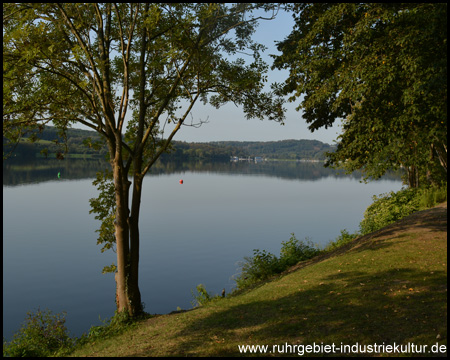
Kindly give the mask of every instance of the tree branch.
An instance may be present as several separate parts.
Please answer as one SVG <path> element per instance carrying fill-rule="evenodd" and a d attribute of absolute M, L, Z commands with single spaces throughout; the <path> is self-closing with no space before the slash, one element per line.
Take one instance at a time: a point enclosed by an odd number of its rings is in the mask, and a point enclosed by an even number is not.
<path fill-rule="evenodd" d="M 143 177 L 147 173 L 150 168 L 167 148 L 171 142 L 173 138 L 180 128 L 188 114 L 190 113 L 195 103 L 199 97 L 198 93 L 195 98 L 191 102 L 188 108 L 185 112 L 183 116 L 179 119 L 176 126 L 172 131 L 170 135 L 165 142 L 165 143 L 153 157 L 145 167 L 141 174 Z"/>

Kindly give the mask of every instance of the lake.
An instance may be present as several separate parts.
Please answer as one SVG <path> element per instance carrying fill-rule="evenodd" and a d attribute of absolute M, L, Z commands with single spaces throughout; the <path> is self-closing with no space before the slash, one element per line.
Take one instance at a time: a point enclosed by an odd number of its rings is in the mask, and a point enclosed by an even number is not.
<path fill-rule="evenodd" d="M 167 313 L 180 308 L 189 309 L 193 300 L 191 292 L 199 284 L 204 284 L 209 293 L 220 294 L 224 287 L 227 293 L 235 286 L 232 276 L 238 274 L 240 261 L 253 254 L 253 249 L 267 250 L 278 256 L 282 241 L 287 241 L 293 232 L 298 240 L 307 238 L 322 247 L 339 235 L 341 230 L 357 231 L 365 209 L 372 203 L 372 196 L 401 189 L 402 185 L 398 176 L 392 175 L 368 184 L 361 183 L 359 174 L 346 175 L 323 167 L 322 163 L 279 162 L 159 163 L 144 180 L 140 224 L 141 243 L 140 266 L 140 288 L 145 310 L 150 313 Z M 101 274 L 102 268 L 115 262 L 115 253 L 108 251 L 102 254 L 96 242 L 99 223 L 90 212 L 89 199 L 97 196 L 97 190 L 92 184 L 96 171 L 107 166 L 103 161 L 68 160 L 42 160 L 24 163 L 6 161 L 3 166 L 3 334 L 8 341 L 20 327 L 28 311 L 47 308 L 55 312 L 67 311 L 67 326 L 71 334 L 78 336 L 114 313 L 115 307 L 115 284 L 113 274 Z"/>

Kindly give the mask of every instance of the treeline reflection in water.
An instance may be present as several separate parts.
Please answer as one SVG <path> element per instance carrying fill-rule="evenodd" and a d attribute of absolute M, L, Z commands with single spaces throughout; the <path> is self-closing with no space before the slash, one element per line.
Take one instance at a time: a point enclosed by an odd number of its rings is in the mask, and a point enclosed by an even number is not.
<path fill-rule="evenodd" d="M 329 177 L 344 177 L 356 179 L 362 179 L 362 174 L 358 171 L 348 174 L 341 170 L 325 168 L 323 162 L 274 161 L 249 162 L 245 161 L 234 162 L 228 161 L 207 162 L 196 160 L 190 161 L 157 161 L 146 176 L 154 176 L 190 172 L 199 173 L 204 172 L 237 175 L 246 175 L 263 176 L 294 180 L 309 180 L 313 181 Z M 106 169 L 111 169 L 107 161 L 99 159 L 72 159 L 68 158 L 63 160 L 49 159 L 34 159 L 30 160 L 13 158 L 3 161 L 3 186 L 13 186 L 58 180 L 58 173 L 62 174 L 60 181 L 69 180 L 94 179 L 97 172 Z M 390 172 L 382 177 L 387 180 L 400 180 L 401 172 Z"/>
<path fill-rule="evenodd" d="M 392 175 L 385 181 L 360 184 L 361 174 L 348 175 L 323 167 L 323 163 L 308 163 L 284 161 L 252 162 L 232 162 L 171 161 L 156 163 L 145 182 L 142 197 L 140 236 L 140 284 L 143 303 L 147 304 L 146 312 L 165 314 L 180 308 L 191 309 L 192 293 L 198 284 L 204 284 L 211 294 L 220 293 L 225 286 L 227 294 L 235 285 L 232 276 L 240 271 L 239 264 L 245 257 L 253 255 L 253 249 L 263 249 L 274 254 L 279 254 L 282 241 L 287 241 L 294 232 L 299 240 L 307 237 L 320 246 L 335 238 L 344 227 L 350 232 L 355 231 L 373 195 L 398 190 L 401 185 L 398 176 Z M 90 212 L 89 198 L 98 196 L 98 192 L 92 184 L 97 172 L 110 167 L 107 161 L 82 159 L 20 161 L 12 159 L 3 162 L 4 212 L 4 269 L 4 337 L 10 340 L 14 331 L 18 330 L 28 311 L 48 308 L 57 313 L 67 311 L 67 325 L 73 335 L 79 336 L 93 325 L 102 325 L 99 316 L 104 319 L 113 315 L 115 308 L 114 296 L 115 284 L 112 274 L 102 275 L 101 269 L 115 261 L 115 254 L 111 252 L 102 253 L 96 243 L 99 223 Z M 179 185 L 179 179 L 184 179 L 184 185 Z"/>

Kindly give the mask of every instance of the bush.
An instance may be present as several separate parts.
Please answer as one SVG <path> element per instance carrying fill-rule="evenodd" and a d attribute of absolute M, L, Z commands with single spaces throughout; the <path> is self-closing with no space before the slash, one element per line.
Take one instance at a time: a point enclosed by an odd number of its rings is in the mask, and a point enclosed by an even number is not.
<path fill-rule="evenodd" d="M 431 207 L 441 202 L 446 201 L 447 197 L 447 184 L 444 183 L 439 186 L 432 186 L 420 188 L 413 188 L 403 189 L 395 193 L 391 192 L 388 194 L 382 194 L 378 196 L 373 196 L 374 202 L 365 210 L 364 217 L 360 224 L 360 230 L 363 235 L 376 231 L 414 212 Z"/>
<path fill-rule="evenodd" d="M 254 255 L 251 257 L 244 257 L 244 261 L 241 265 L 241 273 L 235 280 L 237 284 L 238 288 L 243 288 L 258 281 L 266 279 L 272 275 L 279 271 L 279 262 L 276 256 L 264 250 L 254 249 L 253 251 Z"/>
<path fill-rule="evenodd" d="M 365 210 L 364 217 L 360 224 L 360 230 L 362 235 L 364 235 L 378 230 L 414 212 L 419 210 L 419 202 L 417 197 L 418 189 L 414 188 L 402 189 L 396 193 L 392 192 L 388 194 L 382 194 L 378 196 L 373 196 L 374 202 Z"/>
<path fill-rule="evenodd" d="M 289 267 L 294 265 L 301 261 L 309 259 L 317 255 L 320 251 L 319 249 L 315 248 L 310 240 L 306 239 L 305 242 L 296 239 L 294 234 L 292 232 L 290 240 L 282 243 L 282 247 L 280 251 L 280 258 L 278 258 L 273 254 L 264 250 L 255 249 L 253 257 L 245 257 L 244 262 L 240 264 L 241 268 L 241 274 L 234 279 L 239 289 L 244 288 L 259 281 L 267 279 L 273 275 L 281 273 Z"/>
<path fill-rule="evenodd" d="M 101 339 L 119 334 L 134 324 L 134 319 L 125 311 L 119 313 L 116 309 L 114 316 L 108 319 L 102 320 L 99 318 L 103 325 L 96 326 L 92 326 L 89 330 L 89 334 L 87 336 L 88 339 L 93 340 L 97 338 L 103 338 Z M 84 341 L 84 339 L 80 340 L 78 341 Z"/>
<path fill-rule="evenodd" d="M 207 292 L 206 288 L 203 284 L 199 284 L 196 288 L 197 292 L 197 295 L 194 294 L 193 290 L 191 290 L 191 293 L 195 300 L 191 302 L 192 306 L 195 307 L 201 306 L 205 305 L 205 304 L 215 300 L 221 299 L 223 295 L 221 296 L 217 295 L 213 296 Z"/>
<path fill-rule="evenodd" d="M 102 320 L 99 316 L 99 319 L 104 325 L 91 326 L 88 333 L 83 333 L 76 341 L 73 350 L 84 346 L 90 343 L 94 344 L 99 339 L 104 340 L 121 334 L 133 328 L 142 320 L 148 319 L 150 315 L 144 312 L 136 317 L 132 317 L 125 311 L 119 313 L 117 309 L 112 317 Z M 145 308 L 145 304 L 141 303 L 143 309 Z"/>
<path fill-rule="evenodd" d="M 283 270 L 298 263 L 300 261 L 307 260 L 315 256 L 320 252 L 308 238 L 305 238 L 305 241 L 299 241 L 292 232 L 291 237 L 288 241 L 282 243 L 282 247 L 280 251 L 280 260 L 281 266 Z"/>
<path fill-rule="evenodd" d="M 36 313 L 28 312 L 26 320 L 21 329 L 14 335 L 13 340 L 9 343 L 4 341 L 3 346 L 3 357 L 43 357 L 57 354 L 58 351 L 67 350 L 73 346 L 73 340 L 69 337 L 67 329 L 65 325 L 65 313 L 53 315 L 50 310 L 42 311 L 38 309 Z"/>
<path fill-rule="evenodd" d="M 419 189 L 418 194 L 419 204 L 420 208 L 429 208 L 434 206 L 447 200 L 447 184 L 446 182 L 438 186 L 431 186 L 424 188 Z"/>
<path fill-rule="evenodd" d="M 357 233 L 351 234 L 345 229 L 341 231 L 341 235 L 336 238 L 335 241 L 330 242 L 323 251 L 327 251 L 326 252 L 334 250 L 350 242 L 360 235 Z"/>
<path fill-rule="evenodd" d="M 191 304 L 195 307 L 204 305 L 212 300 L 213 298 L 207 291 L 204 285 L 203 284 L 199 284 L 196 288 L 197 292 L 197 295 L 194 294 L 193 290 L 191 290 L 191 293 L 194 298 L 194 300 Z"/>

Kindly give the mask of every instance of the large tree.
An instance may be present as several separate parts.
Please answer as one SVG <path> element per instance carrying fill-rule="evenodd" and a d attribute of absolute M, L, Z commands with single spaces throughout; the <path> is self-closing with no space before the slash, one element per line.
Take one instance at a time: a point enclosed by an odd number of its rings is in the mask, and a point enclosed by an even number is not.
<path fill-rule="evenodd" d="M 447 162 L 447 4 L 425 3 L 403 4 L 399 3 L 365 4 L 316 3 L 294 5 L 292 9 L 295 22 L 293 32 L 277 46 L 283 55 L 277 56 L 273 67 L 289 69 L 290 75 L 281 88 L 282 93 L 291 95 L 290 101 L 300 101 L 299 108 L 311 131 L 333 125 L 338 118 L 343 120 L 342 133 L 339 137 L 337 151 L 329 155 L 329 164 L 343 167 L 350 171 L 362 168 L 367 178 L 379 178 L 386 170 L 404 167 L 408 172 L 407 183 L 414 187 L 420 184 L 419 178 L 426 183 L 446 178 Z"/>
<path fill-rule="evenodd" d="M 142 4 L 120 3 L 93 4 L 57 3 L 48 4 L 32 3 L 19 3 L 3 5 L 3 134 L 12 141 L 18 141 L 28 129 L 39 130 L 50 121 L 62 131 L 74 123 L 82 124 L 100 133 L 107 143 L 113 179 L 114 207 L 114 229 L 117 258 L 117 305 L 119 313 L 125 311 L 133 317 L 142 311 L 138 280 L 139 252 L 139 217 L 143 178 L 161 154 L 165 151 L 197 102 L 209 103 L 218 108 L 229 101 L 241 106 L 246 116 L 283 121 L 282 100 L 264 91 L 266 66 L 260 56 L 262 46 L 252 41 L 252 35 L 259 19 L 269 11 L 268 19 L 273 17 L 275 8 L 270 5 L 254 6 L 246 4 Z M 250 62 L 236 57 L 240 52 L 250 56 Z"/>

